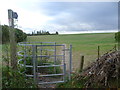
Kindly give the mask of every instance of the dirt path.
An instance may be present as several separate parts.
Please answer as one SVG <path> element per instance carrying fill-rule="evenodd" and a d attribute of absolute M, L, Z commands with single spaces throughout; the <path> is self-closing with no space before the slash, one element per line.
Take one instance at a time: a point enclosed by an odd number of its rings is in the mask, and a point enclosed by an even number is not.
<path fill-rule="evenodd" d="M 42 84 L 37 86 L 40 88 L 56 88 L 56 84 Z M 46 82 L 59 81 L 59 78 L 49 77 L 47 77 L 42 79 L 45 79 L 40 81 L 44 82 L 42 81 Z"/>

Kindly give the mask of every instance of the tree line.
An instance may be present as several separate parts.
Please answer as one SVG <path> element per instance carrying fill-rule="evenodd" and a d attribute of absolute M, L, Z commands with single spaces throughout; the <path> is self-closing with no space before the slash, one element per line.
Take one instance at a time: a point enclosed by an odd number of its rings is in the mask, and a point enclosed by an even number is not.
<path fill-rule="evenodd" d="M 9 43 L 10 42 L 9 33 L 9 26 L 5 25 L 2 25 L 2 44 Z M 27 36 L 28 35 L 21 30 L 16 28 L 14 28 L 15 30 L 15 38 L 16 42 L 21 42 L 25 40 L 26 40 Z"/>
<path fill-rule="evenodd" d="M 36 31 L 34 31 L 30 34 L 26 34 L 29 36 L 42 35 L 56 35 L 60 34 L 56 31 L 55 33 L 51 33 L 48 31 L 41 30 L 39 31 L 34 32 Z"/>

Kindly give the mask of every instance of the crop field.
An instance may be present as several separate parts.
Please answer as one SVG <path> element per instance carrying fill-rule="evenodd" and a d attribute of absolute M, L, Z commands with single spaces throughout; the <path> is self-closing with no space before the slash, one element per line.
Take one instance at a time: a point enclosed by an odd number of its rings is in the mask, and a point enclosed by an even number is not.
<path fill-rule="evenodd" d="M 68 49 L 70 44 L 72 44 L 73 49 L 72 50 L 72 56 L 73 62 L 72 60 L 73 65 L 73 69 L 75 70 L 79 69 L 80 59 L 81 55 L 84 55 L 85 59 L 84 67 L 88 66 L 91 62 L 95 61 L 95 60 L 97 57 L 97 47 L 100 46 L 100 55 L 101 55 L 113 48 L 115 44 L 118 44 L 115 41 L 114 37 L 114 33 L 94 33 L 90 34 L 71 34 L 55 35 L 49 35 L 33 36 L 28 36 L 27 39 L 28 42 L 57 42 L 57 44 L 66 44 Z"/>

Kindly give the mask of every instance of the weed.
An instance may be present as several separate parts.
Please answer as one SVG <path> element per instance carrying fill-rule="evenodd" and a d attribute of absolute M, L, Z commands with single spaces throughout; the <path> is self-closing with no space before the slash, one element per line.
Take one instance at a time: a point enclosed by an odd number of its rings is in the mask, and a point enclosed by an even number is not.
<path fill-rule="evenodd" d="M 18 72 L 18 70 L 12 70 L 10 66 L 9 69 L 6 67 L 2 68 L 3 71 L 2 72 L 2 87 L 5 88 L 35 88 L 36 87 L 33 82 L 33 79 L 29 78 L 30 79 L 25 79 L 25 78 L 24 74 Z"/>

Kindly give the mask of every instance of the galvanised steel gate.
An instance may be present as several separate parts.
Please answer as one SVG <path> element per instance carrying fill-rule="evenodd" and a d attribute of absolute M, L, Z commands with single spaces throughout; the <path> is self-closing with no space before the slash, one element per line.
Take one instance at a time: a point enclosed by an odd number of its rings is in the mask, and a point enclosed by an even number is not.
<path fill-rule="evenodd" d="M 72 65 L 72 45 L 70 45 L 69 49 L 66 49 L 65 44 L 56 44 L 56 42 L 23 42 L 18 44 L 19 48 L 19 50 L 23 50 L 22 51 L 18 51 L 18 55 L 20 59 L 18 61 L 18 65 L 19 63 L 20 67 L 24 68 L 23 71 L 23 73 L 27 76 L 25 77 L 30 77 L 34 78 L 35 85 L 36 84 L 49 84 L 65 82 L 66 81 L 66 77 L 69 77 L 69 81 L 71 79 Z M 67 59 L 68 62 L 66 64 L 65 56 L 66 58 L 65 52 L 68 51 L 69 51 L 69 55 Z M 66 65 L 68 68 L 67 72 L 66 70 Z"/>

